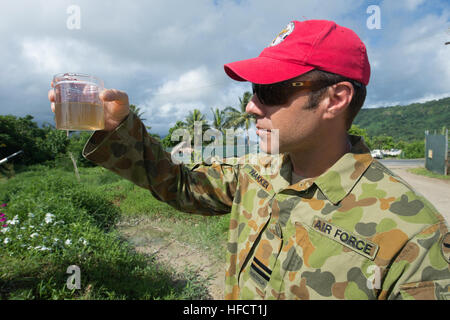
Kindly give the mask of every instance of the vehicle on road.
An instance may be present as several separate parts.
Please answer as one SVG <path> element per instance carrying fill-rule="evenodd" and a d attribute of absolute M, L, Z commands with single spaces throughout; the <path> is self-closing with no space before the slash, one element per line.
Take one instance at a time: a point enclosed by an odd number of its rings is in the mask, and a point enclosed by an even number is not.
<path fill-rule="evenodd" d="M 375 149 L 371 151 L 371 156 L 374 158 L 379 159 L 383 159 L 383 155 L 382 151 L 378 149 Z"/>
<path fill-rule="evenodd" d="M 394 156 L 392 157 L 399 156 L 401 154 L 402 150 L 396 149 L 391 149 L 389 150 L 381 150 L 381 151 L 384 157 L 385 156 Z"/>

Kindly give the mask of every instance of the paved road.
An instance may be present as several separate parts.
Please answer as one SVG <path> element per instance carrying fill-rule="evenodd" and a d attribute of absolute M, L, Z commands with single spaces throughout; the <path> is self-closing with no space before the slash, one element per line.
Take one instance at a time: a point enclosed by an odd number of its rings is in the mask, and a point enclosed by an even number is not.
<path fill-rule="evenodd" d="M 406 170 L 412 167 L 423 167 L 424 160 L 382 160 L 383 164 L 399 176 L 401 177 L 408 183 L 418 192 L 428 199 L 447 220 L 450 224 L 450 181 L 443 180 L 414 174 Z M 422 161 L 422 165 L 416 165 Z"/>
<path fill-rule="evenodd" d="M 425 160 L 423 159 L 380 159 L 382 160 L 378 160 L 383 164 L 388 167 L 415 167 L 424 167 L 425 165 Z"/>

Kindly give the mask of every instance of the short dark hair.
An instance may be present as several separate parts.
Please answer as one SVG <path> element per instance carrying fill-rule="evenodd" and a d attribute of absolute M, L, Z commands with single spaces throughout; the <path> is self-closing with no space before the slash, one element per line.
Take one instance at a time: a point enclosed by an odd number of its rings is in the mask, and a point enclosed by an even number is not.
<path fill-rule="evenodd" d="M 365 85 L 356 81 L 343 76 L 328 72 L 320 70 L 315 69 L 299 77 L 303 80 L 311 80 L 328 81 L 332 83 L 336 83 L 340 82 L 345 81 L 352 83 L 354 90 L 354 94 L 348 107 L 346 122 L 346 126 L 348 131 L 350 129 L 354 119 L 359 112 L 363 105 L 365 100 L 367 91 Z M 309 94 L 309 98 L 307 106 L 304 108 L 309 109 L 315 109 L 324 96 L 327 91 L 328 87 L 324 87 L 316 91 L 311 91 Z"/>

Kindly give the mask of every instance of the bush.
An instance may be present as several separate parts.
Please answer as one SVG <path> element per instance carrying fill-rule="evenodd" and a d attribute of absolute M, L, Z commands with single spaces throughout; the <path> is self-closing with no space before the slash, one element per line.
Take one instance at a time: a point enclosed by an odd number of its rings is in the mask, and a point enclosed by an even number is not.
<path fill-rule="evenodd" d="M 420 158 L 424 158 L 425 156 L 425 142 L 423 141 L 415 141 L 406 145 L 403 151 L 404 153 L 404 157 L 409 159 Z"/>
<path fill-rule="evenodd" d="M 24 150 L 24 154 L 14 159 L 14 163 L 30 165 L 43 162 L 54 159 L 57 153 L 64 153 L 68 144 L 68 141 L 63 131 L 57 130 L 52 126 L 47 124 L 42 128 L 39 128 L 36 122 L 32 121 L 33 117 L 30 115 L 23 117 L 18 117 L 10 115 L 0 116 L 0 139 L 2 148 L 0 148 L 0 159 L 20 150 Z"/>

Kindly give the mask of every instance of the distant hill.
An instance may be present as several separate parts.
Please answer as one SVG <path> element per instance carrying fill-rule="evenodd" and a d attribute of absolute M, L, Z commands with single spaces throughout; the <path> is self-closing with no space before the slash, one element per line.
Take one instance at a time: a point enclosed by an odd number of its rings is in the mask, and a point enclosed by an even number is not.
<path fill-rule="evenodd" d="M 425 130 L 430 130 L 430 134 L 433 130 L 440 131 L 444 125 L 450 129 L 450 97 L 442 99 L 429 101 L 424 103 L 415 103 L 408 105 L 366 109 L 362 108 L 353 123 L 366 130 L 370 137 L 377 136 L 385 134 L 394 138 L 394 140 L 402 140 L 406 142 L 424 139 L 424 134 Z"/>

